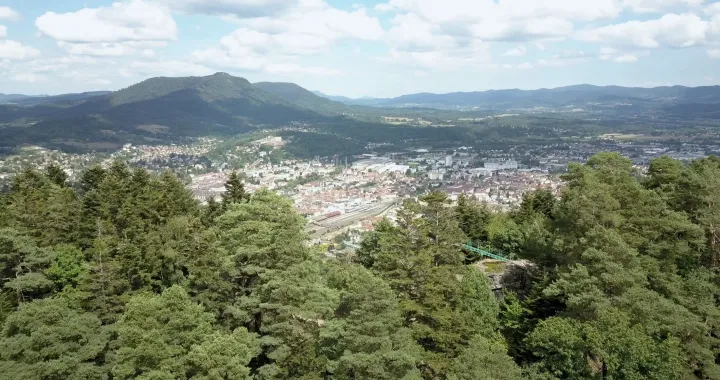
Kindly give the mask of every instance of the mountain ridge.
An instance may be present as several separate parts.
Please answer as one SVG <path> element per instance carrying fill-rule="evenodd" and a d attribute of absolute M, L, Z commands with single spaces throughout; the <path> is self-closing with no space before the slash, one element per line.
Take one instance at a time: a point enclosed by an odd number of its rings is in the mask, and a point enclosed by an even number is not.
<path fill-rule="evenodd" d="M 280 82 L 257 82 L 252 85 L 264 91 L 279 97 L 287 101 L 300 107 L 331 116 L 344 114 L 349 112 L 350 110 L 346 104 L 320 96 L 294 83 Z"/>
<path fill-rule="evenodd" d="M 410 94 L 390 99 L 355 99 L 349 104 L 328 99 L 293 83 L 275 82 L 253 82 L 223 72 L 203 77 L 161 77 L 151 78 L 115 92 L 93 92 L 42 97 L 19 96 L 17 103 L 0 104 L 0 139 L 6 147 L 39 142 L 87 147 L 87 143 L 101 141 L 115 147 L 127 142 L 140 143 L 153 143 L 214 134 L 232 135 L 267 126 L 285 126 L 297 122 L 320 124 L 348 117 L 382 123 L 383 117 L 389 114 L 402 116 L 408 112 L 416 112 L 421 109 L 486 110 L 575 108 L 604 109 L 634 105 L 633 110 L 659 112 L 676 117 L 695 116 L 711 119 L 720 118 L 716 110 L 720 102 L 720 86 L 687 87 L 683 86 L 666 86 L 654 88 L 633 88 L 614 86 L 575 85 L 549 89 L 525 90 L 511 89 L 439 94 L 427 93 Z"/>
<path fill-rule="evenodd" d="M 81 145 L 91 141 L 106 141 L 116 146 L 126 142 L 146 143 L 215 134 L 232 135 L 245 132 L 257 125 L 281 125 L 301 120 L 310 121 L 324 118 L 320 113 L 299 106 L 254 86 L 245 78 L 235 77 L 225 73 L 219 73 L 203 77 L 163 77 L 151 78 L 117 91 L 88 98 L 72 104 L 47 104 L 31 106 L 7 105 L 0 107 L 0 122 L 12 125 L 22 125 L 22 128 L 0 128 L 0 139 L 12 144 L 32 143 L 39 140 L 61 145 L 66 144 Z"/>
<path fill-rule="evenodd" d="M 665 101 L 715 103 L 720 102 L 720 86 L 705 86 L 693 87 L 676 85 L 649 88 L 639 87 L 626 87 L 613 85 L 601 86 L 586 84 L 575 85 L 552 88 L 543 88 L 532 90 L 510 89 L 495 89 L 480 91 L 437 93 L 425 92 L 402 95 L 394 98 L 377 98 L 369 99 L 338 97 L 332 97 L 346 104 L 388 107 L 399 106 L 442 106 L 446 107 L 459 106 L 494 107 L 507 106 L 509 102 L 523 102 L 528 106 L 550 106 L 562 106 L 572 104 L 574 99 L 578 99 L 581 92 L 585 102 L 602 101 L 607 101 L 609 97 L 615 97 L 617 101 L 625 100 L 646 100 Z"/>

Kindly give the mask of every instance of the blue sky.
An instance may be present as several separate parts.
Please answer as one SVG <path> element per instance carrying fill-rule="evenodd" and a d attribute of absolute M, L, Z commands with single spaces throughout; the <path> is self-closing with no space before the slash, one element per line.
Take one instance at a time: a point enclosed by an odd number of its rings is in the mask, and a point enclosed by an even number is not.
<path fill-rule="evenodd" d="M 512 88 L 528 89 L 586 83 L 602 85 L 653 86 L 681 84 L 694 86 L 720 84 L 720 1 L 700 0 L 391 0 L 376 1 L 320 0 L 60 0 L 6 0 L 0 8 L 0 93 L 50 94 L 122 88 L 150 77 L 204 75 L 222 71 L 257 81 L 288 81 L 333 95 L 386 97 L 418 92 L 444 92 Z"/>

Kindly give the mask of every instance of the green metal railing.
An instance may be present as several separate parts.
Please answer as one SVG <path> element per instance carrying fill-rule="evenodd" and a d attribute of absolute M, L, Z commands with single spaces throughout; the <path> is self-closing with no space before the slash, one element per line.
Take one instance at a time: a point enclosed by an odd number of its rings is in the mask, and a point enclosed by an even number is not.
<path fill-rule="evenodd" d="M 484 257 L 488 257 L 497 260 L 505 262 L 513 261 L 503 256 L 473 246 L 471 242 L 469 242 L 464 244 L 460 244 L 461 247 L 466 250 L 480 255 Z"/>

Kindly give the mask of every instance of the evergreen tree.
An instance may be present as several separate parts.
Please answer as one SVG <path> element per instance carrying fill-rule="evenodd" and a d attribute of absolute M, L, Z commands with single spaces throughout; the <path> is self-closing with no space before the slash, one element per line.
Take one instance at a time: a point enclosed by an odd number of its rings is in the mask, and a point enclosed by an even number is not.
<path fill-rule="evenodd" d="M 253 336 L 242 330 L 238 330 L 228 336 L 214 331 L 212 314 L 205 312 L 201 306 L 194 303 L 181 287 L 175 285 L 158 296 L 144 294 L 133 297 L 123 315 L 117 323 L 118 347 L 112 371 L 114 378 L 125 379 L 140 377 L 145 378 L 216 378 L 223 379 L 248 378 L 249 371 L 246 367 L 257 349 Z M 212 366 L 213 361 L 220 365 Z M 212 360 L 206 363 L 205 358 Z"/>
<path fill-rule="evenodd" d="M 209 227 L 209 226 L 213 225 L 215 219 L 221 214 L 222 210 L 222 205 L 216 201 L 214 196 L 208 196 L 206 201 L 206 205 L 203 211 L 202 216 L 202 220 L 204 225 Z"/>
<path fill-rule="evenodd" d="M 243 327 L 230 334 L 215 333 L 205 338 L 201 344 L 194 345 L 187 356 L 188 372 L 188 378 L 195 380 L 252 380 L 251 370 L 248 366 L 251 360 L 261 351 L 255 336 L 247 332 Z"/>
<path fill-rule="evenodd" d="M 77 227 L 81 214 L 80 207 L 80 202 L 74 190 L 70 188 L 53 186 L 49 188 L 45 204 L 40 212 L 41 217 L 37 226 L 37 231 L 34 235 L 41 246 L 51 246 L 61 244 L 73 244 L 77 243 L 80 237 Z"/>
<path fill-rule="evenodd" d="M 116 243 L 112 236 L 103 236 L 94 240 L 93 247 L 88 250 L 89 255 L 88 276 L 79 286 L 81 290 L 89 295 L 85 307 L 92 311 L 105 323 L 115 323 L 123 311 L 125 300 L 123 296 L 129 291 L 129 284 L 118 274 L 121 272 L 120 265 L 114 258 L 113 247 Z"/>
<path fill-rule="evenodd" d="M 355 265 L 346 266 L 334 265 L 329 268 L 328 283 L 330 287 L 339 291 L 340 298 L 334 318 L 325 324 L 320 334 L 322 352 L 329 360 L 328 368 L 333 379 L 406 379 L 420 379 L 420 373 L 417 369 L 421 359 L 421 348 L 415 343 L 410 330 L 404 327 L 395 296 L 388 285 L 369 271 Z"/>
<path fill-rule="evenodd" d="M 421 199 L 425 205 L 412 201 L 406 201 L 402 210 L 398 211 L 398 225 L 381 234 L 379 238 L 380 251 L 373 269 L 398 294 L 400 312 L 416 340 L 424 349 L 423 377 L 428 378 L 441 378 L 448 372 L 454 359 L 464 350 L 471 338 L 479 334 L 494 334 L 493 330 L 497 327 L 497 304 L 490 291 L 487 281 L 463 266 L 463 255 L 457 244 L 467 240 L 459 226 L 453 209 L 446 207 L 447 198 L 443 194 L 433 193 Z"/>
<path fill-rule="evenodd" d="M 521 223 L 531 221 L 534 217 L 539 216 L 552 220 L 555 206 L 557 201 L 554 195 L 550 190 L 544 189 L 534 191 L 524 194 L 522 202 L 518 210 L 513 215 L 515 220 Z"/>
<path fill-rule="evenodd" d="M 81 216 L 77 227 L 79 244 L 83 249 L 89 248 L 93 245 L 93 241 L 104 233 L 108 228 L 104 225 L 105 215 L 103 211 L 103 201 L 99 191 L 95 189 L 93 189 L 86 192 L 82 199 L 82 204 L 80 214 Z"/>
<path fill-rule="evenodd" d="M 628 160 L 615 154 L 600 154 L 590 159 L 586 165 L 571 165 L 565 178 L 568 183 L 549 223 L 555 238 L 552 251 L 541 262 L 548 279 L 540 297 L 525 304 L 536 317 L 526 319 L 528 335 L 525 344 L 532 354 L 518 359 L 532 361 L 541 372 L 563 378 L 712 378 L 718 376 L 718 367 L 713 358 L 716 353 L 717 308 L 709 307 L 718 288 L 698 267 L 704 242 L 702 230 L 691 222 L 686 214 L 671 210 L 666 202 L 677 197 L 671 194 L 677 186 L 662 182 L 669 178 L 682 180 L 686 176 L 674 174 L 664 177 L 658 174 L 671 172 L 654 167 L 656 178 L 645 182 L 656 187 L 652 190 L 644 189 Z M 684 283 L 691 280 L 698 294 L 697 302 L 688 302 Z"/>
<path fill-rule="evenodd" d="M 236 171 L 232 171 L 229 176 L 225 184 L 225 193 L 222 194 L 222 204 L 225 209 L 231 204 L 236 203 L 241 203 L 246 201 L 249 199 L 249 195 L 246 193 L 243 181 L 240 175 Z"/>
<path fill-rule="evenodd" d="M 380 240 L 381 236 L 392 231 L 393 227 L 392 222 L 385 218 L 384 218 L 374 226 L 374 230 L 365 234 L 361 242 L 360 247 L 353 258 L 353 261 L 369 269 L 374 266 L 381 251 Z"/>
<path fill-rule="evenodd" d="M 460 227 L 472 242 L 486 242 L 488 239 L 487 227 L 491 220 L 492 215 L 486 204 L 481 204 L 462 193 L 458 198 L 456 210 L 459 220 Z"/>
<path fill-rule="evenodd" d="M 85 171 L 81 177 L 80 184 L 82 191 L 86 193 L 90 191 L 98 188 L 100 184 L 104 179 L 107 173 L 102 167 L 98 165 L 94 165 Z"/>
<path fill-rule="evenodd" d="M 38 248 L 32 239 L 21 235 L 18 231 L 11 229 L 1 229 L 0 234 L 0 288 L 15 304 L 27 302 L 33 299 L 41 298 L 52 292 L 53 282 L 47 278 L 44 272 L 50 266 L 53 259 L 53 252 L 47 249 Z"/>
<path fill-rule="evenodd" d="M 254 195 L 249 202 L 234 204 L 221 216 L 215 222 L 220 230 L 218 248 L 228 264 L 220 269 L 228 269 L 223 275 L 232 283 L 233 292 L 227 301 L 226 322 L 233 327 L 248 323 L 248 329 L 254 332 L 260 331 L 262 320 L 260 305 L 255 290 L 265 282 L 273 272 L 286 269 L 295 264 L 301 263 L 309 258 L 309 253 L 304 243 L 305 239 L 304 230 L 305 220 L 293 210 L 293 206 L 291 202 L 267 190 L 262 190 Z"/>
<path fill-rule="evenodd" d="M 182 184 L 177 177 L 167 170 L 161 175 L 159 186 L 159 196 L 155 199 L 157 203 L 154 205 L 153 210 L 159 214 L 161 220 L 167 220 L 175 216 L 186 215 L 195 215 L 199 214 L 199 210 L 197 202 L 193 199 L 190 191 Z"/>
<path fill-rule="evenodd" d="M 54 184 L 60 187 L 66 187 L 68 178 L 64 170 L 55 164 L 51 164 L 46 167 L 45 172 L 46 177 Z"/>
<path fill-rule="evenodd" d="M 472 339 L 464 352 L 455 359 L 447 377 L 448 380 L 514 380 L 521 379 L 521 372 L 519 368 L 507 354 L 506 349 L 501 342 L 492 341 L 480 335 Z"/>
<path fill-rule="evenodd" d="M 321 379 L 327 367 L 327 357 L 318 354 L 320 347 L 320 334 L 327 321 L 333 316 L 339 301 L 339 295 L 337 291 L 328 287 L 326 282 L 322 262 L 309 260 L 290 267 L 286 270 L 267 273 L 263 276 L 267 281 L 254 293 L 260 302 L 258 307 L 262 322 L 260 329 L 262 335 L 261 342 L 264 347 L 263 364 L 258 371 L 258 379 Z"/>
<path fill-rule="evenodd" d="M 108 370 L 105 363 L 110 337 L 108 329 L 102 327 L 99 319 L 92 314 L 74 309 L 63 298 L 50 298 L 21 305 L 18 310 L 7 318 L 0 336 L 0 372 L 3 378 L 14 379 L 108 379 Z"/>
<path fill-rule="evenodd" d="M 46 276 L 54 283 L 57 290 L 60 291 L 68 287 L 75 288 L 87 277 L 89 264 L 85 260 L 84 254 L 78 247 L 71 245 L 60 245 L 53 249 L 55 253 L 50 265 L 45 271 Z"/>
<path fill-rule="evenodd" d="M 106 170 L 96 166 L 83 175 L 79 192 L 30 168 L 17 175 L 0 202 L 0 347 L 0 377 L 38 379 L 427 379 L 720 379 L 720 321 L 718 268 L 720 260 L 720 160 L 713 157 L 686 164 L 665 157 L 652 162 L 647 176 L 635 169 L 627 158 L 605 152 L 568 168 L 561 197 L 544 190 L 526 194 L 520 208 L 511 212 L 490 212 L 485 206 L 462 196 L 452 208 L 446 195 L 435 192 L 403 204 L 394 223 L 384 219 L 365 238 L 352 264 L 323 256 L 306 245 L 305 220 L 293 210 L 292 202 L 264 189 L 251 198 L 242 195 L 201 209 L 174 174 L 157 175 L 116 162 Z M 491 290 L 482 266 L 468 265 L 459 244 L 471 239 L 526 260 L 504 267 L 510 277 L 520 270 L 532 286 L 519 292 L 506 288 L 500 306 Z"/>
<path fill-rule="evenodd" d="M 0 228 L 4 228 L 9 226 L 11 222 L 9 214 L 7 210 L 8 204 L 8 194 L 0 190 Z"/>

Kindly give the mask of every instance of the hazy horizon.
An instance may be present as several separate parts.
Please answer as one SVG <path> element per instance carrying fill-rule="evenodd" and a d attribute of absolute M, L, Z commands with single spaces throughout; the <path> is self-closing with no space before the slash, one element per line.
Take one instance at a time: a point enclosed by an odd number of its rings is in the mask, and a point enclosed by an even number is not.
<path fill-rule="evenodd" d="M 513 88 L 526 89 L 551 88 L 583 83 L 637 87 L 672 85 L 699 86 L 720 84 L 720 76 L 715 69 L 720 58 L 720 2 L 703 0 L 606 0 L 587 2 L 556 0 L 541 2 L 529 0 L 451 0 L 440 3 L 434 0 L 172 0 L 73 0 L 49 3 L 9 0 L 0 10 L 0 93 L 54 94 L 119 89 L 153 76 L 204 76 L 221 70 L 257 81 L 294 82 L 305 88 L 348 97 L 390 97 L 419 92 L 441 93 Z"/>
<path fill-rule="evenodd" d="M 320 93 L 326 96 L 333 97 L 345 97 L 351 99 L 371 99 L 394 98 L 406 95 L 422 94 L 424 93 L 441 95 L 459 92 L 475 92 L 498 91 L 518 90 L 525 91 L 532 91 L 548 89 L 555 89 L 567 87 L 582 86 L 608 87 L 641 88 L 646 88 L 648 89 L 666 87 L 676 87 L 676 86 L 693 88 L 694 87 L 718 87 L 720 84 L 707 85 L 701 86 L 689 86 L 678 84 L 669 84 L 661 86 L 626 86 L 614 84 L 601 85 L 589 83 L 579 83 L 553 87 L 523 88 L 493 88 L 462 91 L 436 92 L 424 91 L 420 91 L 412 93 L 406 93 L 385 97 L 375 97 L 366 95 L 356 96 L 350 96 L 343 94 L 329 93 L 311 88 L 304 88 L 314 93 Z M 70 92 L 44 93 L 0 92 L 0 94 L 11 95 L 22 95 L 34 97 L 54 96 L 70 94 Z M 115 89 L 105 88 L 92 89 L 76 93 L 109 92 L 115 92 L 125 87 Z M 253 81 L 243 76 L 242 77 L 253 83 L 258 83 L 258 81 Z M 181 76 L 169 78 L 181 78 Z"/>

